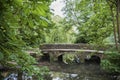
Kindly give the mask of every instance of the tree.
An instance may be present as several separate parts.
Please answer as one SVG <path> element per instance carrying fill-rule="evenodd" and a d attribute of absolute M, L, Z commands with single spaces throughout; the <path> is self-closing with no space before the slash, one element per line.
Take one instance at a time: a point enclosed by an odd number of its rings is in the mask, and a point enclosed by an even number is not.
<path fill-rule="evenodd" d="M 120 19 L 119 13 L 120 15 L 120 0 L 106 0 L 110 8 L 109 8 L 111 11 L 112 20 L 114 29 L 114 35 L 116 50 L 116 51 L 117 52 L 107 53 L 106 52 L 107 56 L 105 60 L 103 60 L 102 64 L 104 69 L 105 69 L 111 72 L 116 72 L 120 73 L 120 66 L 119 68 L 120 64 L 118 61 L 120 60 L 120 49 L 119 45 L 120 41 L 119 43 L 120 39 L 120 23 L 119 25 L 120 21 L 119 19 Z"/>
<path fill-rule="evenodd" d="M 117 51 L 118 50 L 119 50 L 118 42 L 119 44 L 120 42 L 120 19 L 119 21 L 120 17 L 120 4 L 119 6 L 120 2 L 119 0 L 113 0 L 115 1 L 111 0 L 108 0 L 107 2 L 110 7 L 111 11 L 111 14 L 113 19 L 114 33 L 114 37 Z M 116 14 L 116 18 L 115 16 Z M 118 37 L 117 38 L 117 36 L 118 36 Z"/>
<path fill-rule="evenodd" d="M 116 7 L 116 14 L 117 26 L 118 37 L 118 41 L 120 44 L 120 0 L 116 0 L 116 5 L 115 3 Z"/>
<path fill-rule="evenodd" d="M 45 43 L 73 43 L 75 40 L 75 35 L 74 31 L 72 27 L 70 27 L 68 23 L 63 23 L 66 21 L 64 19 L 59 16 L 53 16 L 52 19 L 53 23 L 54 21 L 54 25 L 51 29 L 47 30 L 47 32 L 45 34 L 46 38 L 45 36 Z"/>
<path fill-rule="evenodd" d="M 116 45 L 117 50 L 115 49 L 110 49 L 108 50 L 112 52 L 110 53 L 106 52 L 106 58 L 107 59 L 103 60 L 103 67 L 107 70 L 109 70 L 113 72 L 120 72 L 120 63 L 118 62 L 120 59 L 119 48 L 119 44 L 118 46 L 120 39 L 120 6 L 120 0 L 87 0 L 65 0 L 66 5 L 64 9 L 67 20 L 67 22 L 71 24 L 71 25 L 75 25 L 78 29 L 79 33 L 77 35 L 77 41 L 75 42 L 80 43 L 80 42 L 89 43 L 97 43 L 99 45 L 103 45 L 106 38 L 111 37 L 114 33 L 114 37 Z M 117 52 L 114 52 L 115 51 Z"/>
<path fill-rule="evenodd" d="M 76 26 L 79 32 L 77 35 L 77 41 L 75 42 L 79 43 L 81 42 L 90 43 L 88 42 L 93 43 L 97 43 L 95 42 L 102 44 L 100 43 L 104 43 L 104 39 L 110 36 L 112 33 L 113 28 L 112 27 L 112 18 L 110 13 L 109 6 L 108 6 L 106 1 L 96 1 L 92 0 L 94 1 L 80 0 L 82 1 L 78 0 L 76 0 L 70 1 L 72 0 L 67 0 L 66 2 L 65 0 L 66 6 L 64 9 L 66 16 L 68 22 L 72 25 Z"/>
<path fill-rule="evenodd" d="M 0 65 L 2 65 L 4 67 L 16 68 L 16 66 L 20 66 L 22 71 L 25 71 L 29 73 L 34 74 L 40 73 L 37 67 L 32 64 L 36 64 L 36 62 L 34 58 L 29 55 L 30 54 L 25 53 L 25 48 L 28 46 L 35 45 L 37 41 L 37 45 L 42 40 L 41 35 L 42 35 L 41 31 L 45 28 L 46 28 L 51 24 L 50 21 L 50 16 L 51 14 L 49 10 L 49 6 L 51 2 L 50 0 L 42 0 L 44 1 L 38 0 L 33 0 L 35 1 L 29 0 L 4 0 L 0 1 Z M 17 64 L 11 64 L 11 62 L 15 62 Z"/>

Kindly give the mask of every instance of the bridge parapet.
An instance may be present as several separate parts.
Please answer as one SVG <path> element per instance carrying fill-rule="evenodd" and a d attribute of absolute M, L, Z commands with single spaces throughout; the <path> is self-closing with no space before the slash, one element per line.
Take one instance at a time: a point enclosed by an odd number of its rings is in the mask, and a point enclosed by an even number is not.
<path fill-rule="evenodd" d="M 81 49 L 94 50 L 105 50 L 110 48 L 111 46 L 112 48 L 112 45 L 102 46 L 95 45 L 87 44 L 79 43 L 81 44 L 44 44 L 40 46 L 40 49 Z"/>
<path fill-rule="evenodd" d="M 99 57 L 100 59 L 104 59 L 105 57 L 104 51 L 108 50 L 110 48 L 114 47 L 114 45 L 98 46 L 100 45 L 85 44 L 82 43 L 78 44 L 46 44 L 40 45 L 40 49 L 42 52 L 44 54 L 48 56 L 50 56 L 50 60 L 51 62 L 58 59 L 57 58 L 59 59 L 61 56 L 61 59 L 64 54 L 68 54 L 72 52 L 74 54 L 75 51 L 75 54 L 78 53 L 82 61 L 88 56 L 90 55 L 90 56 L 94 55 Z"/>

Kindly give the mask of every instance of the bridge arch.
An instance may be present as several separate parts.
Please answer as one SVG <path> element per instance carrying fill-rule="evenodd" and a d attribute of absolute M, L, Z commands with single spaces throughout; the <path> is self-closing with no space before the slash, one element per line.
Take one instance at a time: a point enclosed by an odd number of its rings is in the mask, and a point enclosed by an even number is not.
<path fill-rule="evenodd" d="M 80 55 L 79 59 L 80 57 L 80 62 L 83 63 L 86 61 L 88 61 L 89 63 L 90 60 L 96 63 L 100 64 L 102 58 L 103 60 L 105 57 L 103 53 L 104 53 L 104 48 L 102 47 L 103 48 L 99 47 L 95 47 L 94 45 L 82 44 L 45 44 L 41 46 L 40 45 L 41 52 L 44 53 L 48 54 L 50 58 L 50 62 L 55 61 L 61 61 L 62 63 L 63 59 L 63 55 L 66 54 L 68 54 L 72 52 L 73 52 L 73 55 L 75 51 L 77 53 Z M 88 59 L 89 58 L 86 58 L 88 55 L 92 56 Z M 94 49 L 94 48 L 99 48 L 95 50 Z"/>
<path fill-rule="evenodd" d="M 64 54 L 62 54 L 58 56 L 58 62 L 64 62 L 63 59 Z"/>
<path fill-rule="evenodd" d="M 50 63 L 50 54 L 43 53 L 40 59 L 40 61 L 49 61 Z"/>
<path fill-rule="evenodd" d="M 101 61 L 101 60 L 100 56 L 96 55 L 93 55 L 89 58 L 85 58 L 85 64 L 96 64 L 100 65 Z"/>

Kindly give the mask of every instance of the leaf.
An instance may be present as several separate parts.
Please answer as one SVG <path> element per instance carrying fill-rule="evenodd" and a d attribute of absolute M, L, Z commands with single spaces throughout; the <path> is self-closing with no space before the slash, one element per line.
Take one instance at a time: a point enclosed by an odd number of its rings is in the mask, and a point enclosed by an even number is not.
<path fill-rule="evenodd" d="M 0 52 L 0 59 L 1 61 L 4 57 L 3 53 Z"/>

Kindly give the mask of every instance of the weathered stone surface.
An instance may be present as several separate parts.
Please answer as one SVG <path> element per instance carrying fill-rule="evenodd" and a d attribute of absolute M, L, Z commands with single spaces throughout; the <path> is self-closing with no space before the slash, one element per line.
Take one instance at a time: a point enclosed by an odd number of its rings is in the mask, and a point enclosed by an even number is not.
<path fill-rule="evenodd" d="M 40 46 L 40 48 L 41 52 L 45 54 L 49 54 L 50 56 L 50 63 L 52 61 L 56 61 L 56 58 L 62 54 L 64 55 L 64 54 L 73 52 L 77 53 L 75 52 L 79 53 L 79 54 L 81 61 L 85 62 L 84 61 L 84 59 L 89 55 L 93 55 L 97 56 L 101 59 L 105 58 L 104 57 L 104 53 L 103 55 L 104 51 L 105 50 L 111 47 L 112 46 L 103 46 L 105 47 L 101 46 L 103 47 L 100 46 L 87 44 L 81 44 L 83 43 L 79 44 L 44 44 Z"/>
<path fill-rule="evenodd" d="M 96 45 L 86 44 L 81 43 L 79 44 L 46 44 L 40 45 L 40 49 L 91 49 L 89 50 L 93 49 L 92 50 L 96 49 L 97 50 L 105 50 L 113 46 L 114 45 L 101 46 Z"/>

